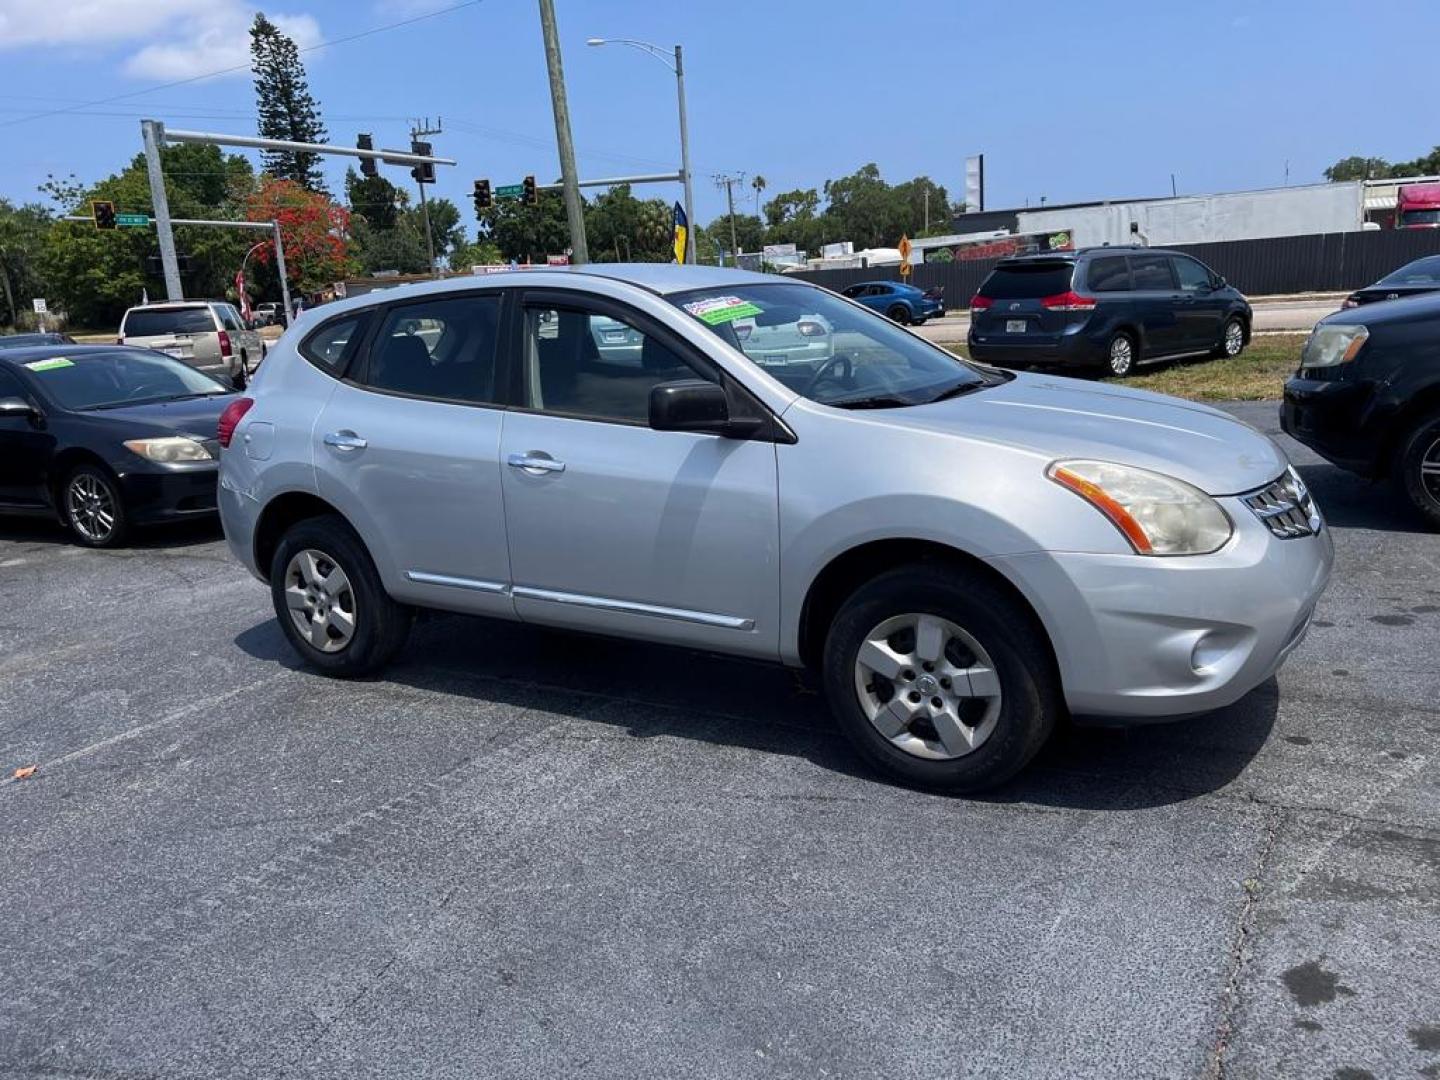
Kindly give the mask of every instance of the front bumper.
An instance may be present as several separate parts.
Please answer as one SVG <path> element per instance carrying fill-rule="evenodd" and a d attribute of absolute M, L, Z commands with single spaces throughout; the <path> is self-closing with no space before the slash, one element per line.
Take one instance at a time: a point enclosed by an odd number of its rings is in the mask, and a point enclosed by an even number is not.
<path fill-rule="evenodd" d="M 1364 418 L 1370 416 L 1374 390 L 1370 382 L 1310 378 L 1298 374 L 1286 381 L 1280 413 L 1281 428 L 1289 435 L 1337 466 L 1367 476 L 1374 476 L 1383 471 L 1378 452 L 1382 441 L 1364 426 Z"/>
<path fill-rule="evenodd" d="M 127 513 L 134 524 L 142 525 L 215 514 L 217 507 L 217 464 L 202 462 L 176 467 L 129 471 L 118 476 Z"/>
<path fill-rule="evenodd" d="M 1273 536 L 1237 496 L 1218 500 L 1236 525 L 1235 535 L 1222 550 L 1212 555 L 1163 558 L 1131 555 L 1039 552 L 994 559 L 994 565 L 1024 592 L 1047 627 L 1057 656 L 1067 703 L 1073 714 L 1145 722 L 1205 712 L 1229 705 L 1271 677 L 1303 639 L 1333 566 L 1333 546 L 1326 525 L 1311 537 L 1283 539 Z"/>

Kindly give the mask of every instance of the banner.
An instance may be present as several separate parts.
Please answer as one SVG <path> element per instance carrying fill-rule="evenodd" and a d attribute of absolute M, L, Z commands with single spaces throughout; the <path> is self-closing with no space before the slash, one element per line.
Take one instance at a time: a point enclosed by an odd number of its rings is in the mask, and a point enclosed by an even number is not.
<path fill-rule="evenodd" d="M 243 321 L 248 325 L 252 319 L 253 315 L 245 284 L 243 267 L 235 276 L 234 282 L 239 302 L 239 311 Z"/>
<path fill-rule="evenodd" d="M 673 208 L 673 237 L 672 241 L 675 263 L 684 264 L 686 259 L 688 228 L 688 221 L 683 208 L 680 203 L 676 202 Z"/>

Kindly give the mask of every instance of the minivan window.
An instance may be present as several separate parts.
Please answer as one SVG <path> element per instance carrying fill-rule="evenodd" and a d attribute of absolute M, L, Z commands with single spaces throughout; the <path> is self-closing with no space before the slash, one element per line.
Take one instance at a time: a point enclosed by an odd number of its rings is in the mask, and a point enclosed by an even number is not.
<path fill-rule="evenodd" d="M 1177 287 L 1171 267 L 1171 261 L 1166 255 L 1142 255 L 1130 257 L 1133 288 L 1138 291 L 1172 290 Z"/>
<path fill-rule="evenodd" d="M 429 299 L 391 308 L 370 346 L 365 382 L 373 388 L 416 396 L 474 403 L 495 403 L 495 375 L 500 303 L 498 293 Z"/>
<path fill-rule="evenodd" d="M 177 334 L 194 334 L 213 333 L 217 329 L 209 307 L 188 308 L 148 308 L 131 310 L 125 320 L 124 337 L 150 337 Z"/>
<path fill-rule="evenodd" d="M 1181 290 L 1195 292 L 1209 289 L 1211 284 L 1211 273 L 1206 267 L 1192 259 L 1184 257 L 1174 257 L 1173 262 Z"/>
<path fill-rule="evenodd" d="M 1130 274 L 1126 259 L 1122 256 L 1108 256 L 1095 259 L 1089 263 L 1086 272 L 1089 292 L 1121 292 L 1130 290 Z"/>
<path fill-rule="evenodd" d="M 1073 266 L 1069 261 L 1053 261 L 1031 262 L 997 266 L 985 280 L 979 290 L 979 295 L 989 298 L 1004 299 L 1035 299 L 1060 294 L 1070 290 Z"/>

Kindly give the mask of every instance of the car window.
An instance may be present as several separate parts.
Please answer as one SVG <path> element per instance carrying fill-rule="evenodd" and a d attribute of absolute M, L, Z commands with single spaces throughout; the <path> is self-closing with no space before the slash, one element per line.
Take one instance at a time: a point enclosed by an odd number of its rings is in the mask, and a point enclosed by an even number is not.
<path fill-rule="evenodd" d="M 1172 262 L 1181 289 L 1187 291 L 1200 291 L 1209 289 L 1212 279 L 1210 271 L 1206 267 L 1192 259 L 1181 257 L 1173 257 Z"/>
<path fill-rule="evenodd" d="M 661 382 L 709 377 L 698 371 L 658 338 L 647 334 L 627 320 L 582 310 L 542 305 L 526 306 L 524 316 L 525 401 L 528 408 L 566 415 L 630 423 L 648 423 L 650 390 Z"/>
<path fill-rule="evenodd" d="M 125 318 L 124 337 L 148 337 L 178 334 L 192 334 L 213 333 L 216 329 L 213 315 L 208 307 L 188 308 L 148 308 L 131 310 Z"/>
<path fill-rule="evenodd" d="M 27 397 L 25 390 L 18 377 L 0 366 L 0 398 L 17 397 Z"/>
<path fill-rule="evenodd" d="M 842 295 L 848 298 L 856 298 L 864 295 L 866 291 L 867 287 L 863 285 L 853 285 L 842 290 Z"/>
<path fill-rule="evenodd" d="M 61 354 L 25 363 L 25 368 L 44 391 L 63 406 L 77 410 L 103 408 L 183 398 L 229 394 L 231 388 L 206 374 L 160 353 L 146 349 L 118 348 L 106 350 L 88 350 L 71 355 Z"/>
<path fill-rule="evenodd" d="M 979 293 L 982 297 L 1001 299 L 1037 299 L 1070 291 L 1073 269 L 1073 263 L 1057 260 L 998 265 L 981 285 Z"/>
<path fill-rule="evenodd" d="M 1141 255 L 1130 257 L 1132 288 L 1138 291 L 1155 290 L 1172 290 L 1176 288 L 1176 284 L 1171 266 L 1171 261 L 1166 255 Z"/>
<path fill-rule="evenodd" d="M 1108 256 L 1095 259 L 1089 263 L 1087 270 L 1088 289 L 1092 292 L 1121 292 L 1130 290 L 1130 274 L 1128 265 L 1124 256 Z"/>
<path fill-rule="evenodd" d="M 495 376 L 500 300 L 498 293 L 430 299 L 391 308 L 370 347 L 365 382 L 373 388 L 423 397 L 474 403 L 495 403 Z"/>
<path fill-rule="evenodd" d="M 870 309 L 856 307 L 821 289 L 798 283 L 777 283 L 702 290 L 666 297 L 789 389 L 825 405 L 885 407 L 923 403 L 960 389 L 985 385 L 985 378 L 951 354 L 902 329 Z"/>
<path fill-rule="evenodd" d="M 217 309 L 222 327 L 228 331 L 241 331 L 244 327 L 237 313 L 230 305 L 218 305 Z"/>
<path fill-rule="evenodd" d="M 1394 286 L 1409 285 L 1440 285 L 1440 256 L 1433 256 L 1419 259 L 1402 267 L 1381 279 L 1377 284 Z"/>
<path fill-rule="evenodd" d="M 363 312 L 355 315 L 327 322 L 306 338 L 299 348 L 300 352 L 319 367 L 333 374 L 339 374 L 353 350 L 351 346 L 363 336 L 363 327 L 369 316 Z"/>

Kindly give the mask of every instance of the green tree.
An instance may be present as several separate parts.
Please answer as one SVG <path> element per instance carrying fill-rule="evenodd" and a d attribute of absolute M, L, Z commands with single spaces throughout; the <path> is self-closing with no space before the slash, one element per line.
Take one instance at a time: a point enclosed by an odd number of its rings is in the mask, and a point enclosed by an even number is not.
<path fill-rule="evenodd" d="M 446 198 L 428 199 L 428 212 L 436 259 L 444 260 L 454 248 L 465 243 L 465 229 L 460 223 L 460 212 L 454 203 Z M 418 207 L 409 212 L 414 214 L 423 239 L 424 231 L 424 216 Z"/>
<path fill-rule="evenodd" d="M 491 241 L 479 241 L 471 243 L 463 243 L 450 252 L 449 264 L 451 271 L 467 271 L 474 265 L 496 265 L 505 261 L 499 247 Z"/>
<path fill-rule="evenodd" d="M 672 243 L 673 231 L 672 212 L 664 200 L 657 198 L 642 200 L 634 198 L 629 185 L 617 185 L 597 197 L 586 209 L 585 220 L 588 243 L 595 261 L 671 262 L 674 257 Z"/>
<path fill-rule="evenodd" d="M 382 176 L 366 177 L 352 168 L 347 170 L 345 180 L 346 198 L 353 216 L 361 217 L 373 228 L 382 230 L 394 228 L 401 203 L 400 189 Z"/>
<path fill-rule="evenodd" d="M 780 193 L 764 205 L 764 211 L 767 224 L 766 241 L 773 244 L 795 243 L 799 249 L 817 254 L 827 239 L 825 231 L 827 222 L 820 214 L 821 196 L 815 188 Z"/>
<path fill-rule="evenodd" d="M 351 223 L 352 252 L 363 272 L 392 271 L 409 274 L 426 273 L 428 259 L 422 223 L 417 229 L 417 218 L 407 214 L 399 218 L 390 228 L 380 229 L 361 217 L 353 217 Z"/>
<path fill-rule="evenodd" d="M 1336 162 L 1324 170 L 1324 176 L 1328 181 L 1335 182 L 1371 179 L 1383 179 L 1391 176 L 1392 165 L 1384 159 L 1376 157 L 1349 156 Z"/>
<path fill-rule="evenodd" d="M 757 217 L 760 213 L 760 203 L 761 195 L 768 185 L 764 175 L 756 175 L 751 181 L 750 185 L 754 191 L 755 203 L 755 210 Z"/>
<path fill-rule="evenodd" d="M 760 218 L 753 215 L 736 214 L 734 218 L 734 235 L 741 252 L 757 253 L 768 240 L 765 227 Z M 729 215 L 725 214 L 713 220 L 708 227 L 709 233 L 728 251 L 731 246 L 731 220 Z"/>
<path fill-rule="evenodd" d="M 317 103 L 309 92 L 305 70 L 294 42 L 261 13 L 257 13 L 250 29 L 252 67 L 257 98 L 258 130 L 261 137 L 301 142 L 323 142 L 327 136 Z M 314 192 L 323 193 L 325 189 L 318 155 L 312 153 L 262 150 L 265 171 L 279 179 L 291 180 Z"/>
<path fill-rule="evenodd" d="M 537 207 L 524 206 L 517 200 L 501 200 L 484 212 L 478 228 L 479 240 L 494 242 L 505 260 L 544 262 L 547 255 L 565 252 L 570 246 L 568 224 L 563 200 L 558 192 L 541 191 Z"/>
<path fill-rule="evenodd" d="M 16 205 L 0 197 L 0 305 L 0 325 L 20 326 L 22 318 L 28 311 L 30 298 L 47 296 L 46 280 L 40 270 L 41 254 L 51 221 L 45 209 L 41 204 Z"/>

